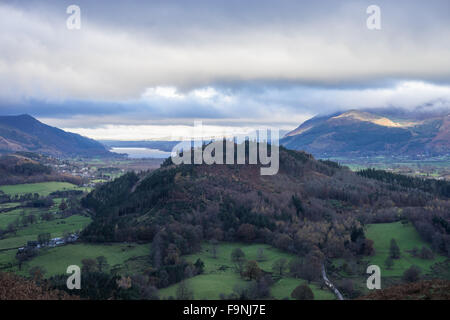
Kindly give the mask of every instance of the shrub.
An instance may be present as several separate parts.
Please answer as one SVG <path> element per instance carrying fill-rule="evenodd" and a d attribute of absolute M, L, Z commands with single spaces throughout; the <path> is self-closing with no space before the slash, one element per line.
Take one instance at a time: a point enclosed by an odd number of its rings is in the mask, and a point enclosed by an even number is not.
<path fill-rule="evenodd" d="M 314 295 L 311 289 L 308 285 L 304 284 L 298 286 L 292 291 L 291 296 L 291 297 L 297 300 L 314 300 Z"/>
<path fill-rule="evenodd" d="M 421 271 L 419 268 L 419 267 L 413 265 L 403 273 L 403 277 L 402 277 L 405 282 L 415 282 L 419 280 Z"/>

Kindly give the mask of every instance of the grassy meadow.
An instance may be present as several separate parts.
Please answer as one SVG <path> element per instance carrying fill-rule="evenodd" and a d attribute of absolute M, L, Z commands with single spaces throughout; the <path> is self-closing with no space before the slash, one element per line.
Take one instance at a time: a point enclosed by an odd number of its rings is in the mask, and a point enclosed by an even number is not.
<path fill-rule="evenodd" d="M 40 208 L 20 207 L 23 203 L 17 202 L 5 203 L 0 205 L 0 209 L 6 211 L 0 213 L 0 229 L 6 230 L 10 224 L 18 226 L 16 222 L 21 221 L 23 216 L 35 215 L 35 223 L 29 223 L 25 225 L 20 223 L 15 231 L 6 234 L 0 241 L 0 266 L 18 263 L 15 257 L 18 247 L 25 246 L 28 241 L 37 240 L 38 235 L 44 233 L 50 233 L 52 238 L 63 236 L 65 232 L 70 233 L 81 231 L 91 222 L 91 218 L 80 214 L 76 214 L 65 218 L 56 213 L 60 211 L 58 207 L 63 199 L 61 198 L 53 198 L 54 204 L 51 208 Z M 46 182 L 40 183 L 14 185 L 8 185 L 0 186 L 1 191 L 10 195 L 22 195 L 28 193 L 37 193 L 41 196 L 47 196 L 54 191 L 71 190 L 80 190 L 80 188 L 73 184 L 62 182 Z M 45 220 L 41 218 L 44 213 L 48 213 L 55 214 L 53 220 Z M 11 210 L 7 212 L 5 209 Z"/>
<path fill-rule="evenodd" d="M 41 196 L 46 196 L 55 191 L 70 190 L 80 190 L 80 188 L 73 184 L 65 182 L 44 182 L 40 183 L 23 184 L 11 185 L 6 185 L 0 186 L 0 190 L 6 194 L 14 196 L 15 195 L 22 195 L 28 193 L 37 193 Z"/>
<path fill-rule="evenodd" d="M 150 245 L 128 244 L 90 244 L 78 243 L 52 248 L 48 248 L 41 250 L 39 255 L 31 260 L 26 262 L 19 273 L 27 275 L 29 269 L 35 266 L 41 266 L 46 272 L 44 277 L 48 277 L 59 274 L 65 274 L 66 270 L 69 265 L 82 265 L 81 261 L 86 258 L 90 258 L 94 259 L 99 256 L 103 256 L 106 258 L 110 268 L 120 269 L 122 274 L 127 274 L 127 261 L 136 257 L 149 257 Z"/>
<path fill-rule="evenodd" d="M 317 283 L 308 283 L 306 280 L 289 277 L 283 277 L 274 284 L 271 289 L 272 296 L 276 299 L 283 299 L 287 298 L 291 299 L 290 294 L 298 285 L 302 284 L 306 284 L 310 287 L 313 292 L 315 300 L 335 300 L 335 295 L 329 290 L 325 289 L 321 289 Z"/>
<path fill-rule="evenodd" d="M 232 293 L 235 286 L 242 286 L 248 284 L 248 281 L 242 279 L 238 273 L 234 270 L 230 255 L 232 251 L 237 248 L 241 248 L 245 255 L 246 260 L 256 260 L 260 268 L 267 272 L 271 272 L 272 264 L 277 260 L 281 258 L 285 258 L 289 261 L 295 257 L 294 255 L 287 253 L 281 251 L 268 245 L 260 244 L 224 243 L 220 243 L 217 247 L 216 257 L 213 256 L 212 244 L 204 244 L 201 252 L 183 257 L 187 260 L 194 263 L 199 257 L 205 264 L 204 274 L 198 275 L 186 280 L 193 290 L 195 299 L 219 299 L 221 293 L 226 294 Z M 271 296 L 276 299 L 290 298 L 290 294 L 296 286 L 306 282 L 307 281 L 285 276 L 277 280 L 271 288 Z M 325 287 L 322 291 L 318 285 L 311 283 L 310 286 L 314 293 L 316 299 L 335 299 L 334 294 L 329 291 Z M 175 297 L 178 284 L 175 284 L 160 290 L 160 294 L 161 298 Z M 258 253 L 259 249 L 263 249 L 261 257 Z"/>
<path fill-rule="evenodd" d="M 404 225 L 399 221 L 394 223 L 390 223 L 372 224 L 367 227 L 366 237 L 374 241 L 375 255 L 369 258 L 368 263 L 380 266 L 382 277 L 402 276 L 404 271 L 413 265 L 420 267 L 423 275 L 430 272 L 431 266 L 436 263 L 445 261 L 446 257 L 435 254 L 433 259 L 422 259 L 418 257 L 414 257 L 408 252 L 416 246 L 419 250 L 424 246 L 430 248 L 430 245 L 421 239 L 420 235 L 410 223 Z M 384 263 L 389 255 L 390 242 L 393 237 L 396 241 L 401 251 L 400 259 L 394 259 L 394 264 L 392 268 L 388 269 Z"/>
<path fill-rule="evenodd" d="M 23 246 L 29 241 L 33 240 L 37 240 L 38 235 L 42 233 L 50 233 L 52 238 L 62 236 L 66 232 L 75 232 L 83 229 L 90 223 L 91 218 L 79 215 L 74 215 L 64 219 L 57 219 L 49 221 L 42 221 L 20 229 L 13 235 L 7 237 L 7 238 L 0 240 L 0 250 L 4 249 L 15 248 Z"/>
<path fill-rule="evenodd" d="M 62 198 L 55 198 L 53 207 L 47 208 L 23 208 L 19 202 L 0 204 L 0 209 L 6 209 L 11 211 L 0 212 L 0 229 L 6 229 L 8 225 L 18 220 L 24 215 L 34 214 L 37 218 L 36 223 L 19 227 L 15 233 L 8 233 L 0 242 L 0 266 L 27 277 L 31 267 L 40 266 L 46 271 L 45 277 L 61 274 L 65 274 L 68 265 L 82 265 L 81 260 L 88 258 L 106 257 L 110 271 L 122 275 L 142 274 L 151 267 L 149 258 L 150 244 L 123 243 L 119 244 L 94 244 L 78 243 L 52 248 L 40 249 L 39 255 L 23 263 L 22 270 L 18 270 L 16 256 L 16 248 L 23 246 L 29 241 L 36 240 L 39 234 L 50 233 L 52 238 L 61 236 L 67 232 L 71 233 L 82 230 L 91 222 L 91 218 L 77 213 L 67 218 L 55 213 L 55 219 L 47 221 L 40 218 L 44 212 L 58 213 Z M 348 262 L 343 259 L 334 259 L 333 264 L 338 267 L 338 272 L 328 276 L 336 284 L 345 279 L 353 279 L 356 289 L 362 292 L 366 291 L 365 282 L 367 278 L 360 272 L 368 263 L 380 266 L 384 284 L 399 280 L 405 270 L 414 265 L 420 267 L 423 275 L 432 273 L 431 266 L 447 261 L 445 257 L 435 254 L 434 258 L 427 260 L 412 256 L 410 252 L 415 246 L 420 250 L 423 246 L 430 247 L 428 243 L 424 242 L 411 223 L 391 223 L 371 224 L 366 227 L 366 237 L 374 241 L 375 255 L 364 258 L 359 271 L 349 274 L 339 267 Z M 199 258 L 205 263 L 204 273 L 185 280 L 193 290 L 195 299 L 220 299 L 220 294 L 230 295 L 236 287 L 249 285 L 249 281 L 244 279 L 237 273 L 231 260 L 231 254 L 234 249 L 241 248 L 245 254 L 245 260 L 256 260 L 260 268 L 266 272 L 272 272 L 272 264 L 282 257 L 289 261 L 295 258 L 295 255 L 281 251 L 269 245 L 261 244 L 231 243 L 223 242 L 215 246 L 215 255 L 212 243 L 204 243 L 200 252 L 182 257 L 193 264 Z M 60 182 L 46 182 L 21 185 L 0 186 L 0 190 L 10 195 L 19 195 L 29 193 L 37 193 L 41 196 L 46 196 L 55 191 L 64 190 L 82 190 L 71 183 Z M 306 280 L 294 278 L 286 274 L 281 277 L 273 277 L 275 282 L 270 289 L 272 299 L 290 299 L 291 292 L 299 285 L 307 282 Z M 334 294 L 326 288 L 322 289 L 319 281 L 308 284 L 312 290 L 316 300 L 328 300 L 335 299 Z M 389 254 L 390 242 L 393 237 L 401 250 L 401 257 L 394 260 L 393 268 L 387 268 L 385 262 Z M 162 300 L 176 296 L 178 283 L 158 291 Z"/>

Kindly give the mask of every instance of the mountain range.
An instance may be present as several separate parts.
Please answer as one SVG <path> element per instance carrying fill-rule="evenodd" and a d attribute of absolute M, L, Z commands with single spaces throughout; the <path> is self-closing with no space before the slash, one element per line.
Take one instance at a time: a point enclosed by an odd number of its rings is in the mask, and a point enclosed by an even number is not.
<path fill-rule="evenodd" d="M 406 156 L 415 157 L 448 155 L 450 148 L 450 113 L 429 114 L 421 117 L 404 113 L 400 116 L 385 115 L 381 112 L 374 112 L 351 110 L 324 116 L 318 116 L 306 121 L 298 127 L 284 136 L 280 143 L 290 149 L 307 151 L 318 157 L 343 156 L 349 157 L 384 156 Z"/>
<path fill-rule="evenodd" d="M 367 111 L 353 110 L 326 115 L 320 115 L 306 121 L 295 129 L 289 132 L 281 139 L 280 144 L 289 149 L 306 151 L 319 158 L 330 157 L 363 157 L 386 156 L 402 156 L 415 158 L 450 155 L 450 112 L 420 114 L 383 110 Z M 16 116 L 0 116 L 0 153 L 9 153 L 23 151 L 63 157 L 112 157 L 118 155 L 107 150 L 110 146 L 120 147 L 142 147 L 169 150 L 178 142 L 170 141 L 135 141 L 131 142 L 111 141 L 104 141 L 100 142 L 44 124 L 29 115 L 20 115 Z"/>
<path fill-rule="evenodd" d="M 67 132 L 57 128 L 46 125 L 29 115 L 19 115 L 17 116 L 0 116 L 0 153 L 8 153 L 21 151 L 25 151 L 38 153 L 55 156 L 69 157 L 74 156 L 88 157 L 101 156 L 114 156 L 115 154 L 108 151 L 106 147 L 97 141 L 90 139 L 74 133 Z"/>

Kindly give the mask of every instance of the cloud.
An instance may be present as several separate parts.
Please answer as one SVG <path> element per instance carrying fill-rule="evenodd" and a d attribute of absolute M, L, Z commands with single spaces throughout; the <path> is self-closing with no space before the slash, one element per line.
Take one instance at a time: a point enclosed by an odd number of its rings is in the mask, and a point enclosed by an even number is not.
<path fill-rule="evenodd" d="M 204 119 L 210 126 L 231 126 L 244 128 L 272 124 L 282 128 L 293 127 L 310 116 L 351 108 L 401 107 L 411 110 L 419 106 L 430 108 L 449 108 L 450 58 L 450 25 L 447 14 L 450 10 L 449 1 L 377 1 L 382 13 L 382 30 L 372 32 L 366 28 L 366 8 L 372 1 L 287 1 L 252 0 L 133 1 L 121 2 L 80 0 L 82 23 L 80 31 L 66 30 L 68 1 L 33 1 L 21 2 L 5 0 L 0 6 L 0 114 L 30 113 L 54 125 L 76 130 L 119 130 L 119 126 L 192 125 L 193 119 Z M 164 134 L 169 131 L 153 126 Z"/>
<path fill-rule="evenodd" d="M 47 123 L 99 139 L 114 139 L 119 136 L 123 139 L 135 139 L 139 137 L 146 139 L 168 137 L 178 132 L 178 136 L 182 135 L 180 128 L 187 131 L 197 118 L 203 120 L 206 125 L 211 126 L 216 134 L 220 134 L 219 128 L 227 127 L 246 132 L 251 129 L 263 127 L 277 128 L 281 130 L 289 130 L 316 114 L 326 114 L 349 109 L 367 109 L 388 108 L 392 110 L 398 108 L 411 112 L 424 111 L 450 110 L 450 87 L 415 81 L 399 83 L 395 86 L 380 88 L 346 88 L 340 89 L 334 88 L 306 87 L 256 88 L 244 87 L 236 89 L 206 87 L 183 92 L 173 87 L 156 87 L 147 89 L 139 101 L 119 104 L 109 103 L 93 104 L 72 102 L 73 107 L 61 106 L 40 107 L 41 115 L 40 119 Z M 56 109 L 73 112 L 69 118 L 67 114 L 57 117 Z M 30 109 L 37 105 L 33 103 Z M 42 112 L 48 108 L 46 114 Z"/>
<path fill-rule="evenodd" d="M 138 98 L 148 87 L 169 86 L 186 89 L 224 84 L 252 82 L 286 82 L 324 86 L 359 84 L 391 79 L 418 79 L 434 81 L 448 81 L 450 77 L 450 45 L 444 36 L 449 34 L 450 26 L 442 17 L 441 10 L 449 7 L 443 2 L 426 3 L 403 6 L 382 1 L 383 30 L 370 32 L 365 26 L 366 14 L 364 4 L 356 2 L 326 2 L 323 10 L 304 2 L 296 5 L 291 1 L 283 1 L 274 9 L 267 0 L 259 6 L 244 5 L 232 2 L 199 1 L 187 4 L 183 1 L 160 2 L 150 5 L 140 2 L 119 6 L 102 2 L 96 6 L 81 0 L 82 19 L 86 20 L 79 31 L 70 31 L 65 28 L 65 9 L 60 5 L 50 10 L 50 1 L 46 10 L 14 5 L 0 5 L 0 41 L 2 48 L 0 55 L 0 81 L 3 98 L 16 99 L 20 97 L 57 100 L 63 99 L 124 100 Z M 414 33 L 417 24 L 414 20 L 419 9 L 436 19 L 428 20 L 424 30 Z M 121 12 L 126 17 L 137 16 L 126 24 Z"/>

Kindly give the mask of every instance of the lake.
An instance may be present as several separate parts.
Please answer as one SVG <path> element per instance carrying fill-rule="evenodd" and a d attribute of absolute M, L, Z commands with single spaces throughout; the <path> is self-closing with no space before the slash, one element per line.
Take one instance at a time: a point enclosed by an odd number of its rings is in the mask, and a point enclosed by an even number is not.
<path fill-rule="evenodd" d="M 170 157 L 171 153 L 169 152 L 162 151 L 158 149 L 142 148 L 126 148 L 112 147 L 111 151 L 116 153 L 127 154 L 128 158 L 132 158 L 136 159 L 141 158 L 165 158 Z"/>

